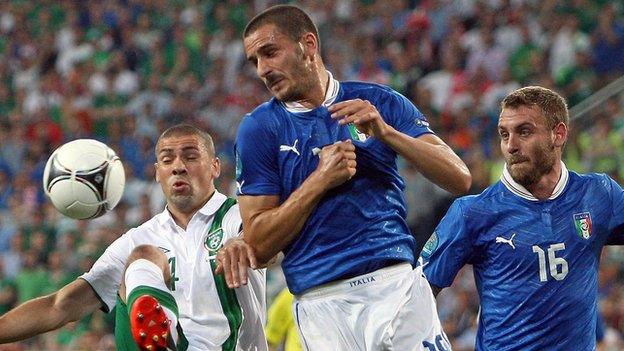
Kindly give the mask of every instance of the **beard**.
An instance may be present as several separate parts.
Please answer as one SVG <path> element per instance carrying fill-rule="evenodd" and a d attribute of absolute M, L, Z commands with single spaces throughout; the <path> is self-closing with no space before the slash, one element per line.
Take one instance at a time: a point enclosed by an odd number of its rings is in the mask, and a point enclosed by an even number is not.
<path fill-rule="evenodd" d="M 311 66 L 309 68 L 305 63 L 303 54 L 296 56 L 288 63 L 289 68 L 284 72 L 288 72 L 291 78 L 289 80 L 291 84 L 285 91 L 279 93 L 272 90 L 271 87 L 273 83 L 285 77 L 280 74 L 271 75 L 266 77 L 265 83 L 270 92 L 281 102 L 296 102 L 304 99 L 306 96 L 314 87 L 316 76 L 312 73 L 314 72 Z"/>
<path fill-rule="evenodd" d="M 189 194 L 172 194 L 168 200 L 173 206 L 181 212 L 186 213 L 195 208 L 194 197 L 192 192 Z"/>
<path fill-rule="evenodd" d="M 531 158 L 521 155 L 512 155 L 506 160 L 511 177 L 519 184 L 526 188 L 538 183 L 543 176 L 551 171 L 556 161 L 556 157 L 554 144 L 551 142 L 543 142 L 535 145 L 530 151 L 533 157 Z"/>

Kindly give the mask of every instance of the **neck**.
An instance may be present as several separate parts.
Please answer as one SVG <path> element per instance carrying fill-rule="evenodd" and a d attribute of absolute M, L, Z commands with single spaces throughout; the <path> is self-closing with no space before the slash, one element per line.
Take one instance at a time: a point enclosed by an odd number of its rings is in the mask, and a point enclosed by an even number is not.
<path fill-rule="evenodd" d="M 556 186 L 560 179 L 562 170 L 561 167 L 561 162 L 557 161 L 551 170 L 551 171 L 541 177 L 539 181 L 534 184 L 527 186 L 526 189 L 536 198 L 540 200 L 545 200 L 549 198 L 553 193 Z"/>
<path fill-rule="evenodd" d="M 321 66 L 322 67 L 316 67 L 316 78 L 311 88 L 309 93 L 302 100 L 296 101 L 303 106 L 312 109 L 321 106 L 325 100 L 329 83 L 329 75 L 325 68 Z"/>
<path fill-rule="evenodd" d="M 213 190 L 207 198 L 200 205 L 193 209 L 187 210 L 183 210 L 178 208 L 172 203 L 168 202 L 167 207 L 168 210 L 176 224 L 186 231 L 188 224 L 194 215 L 208 202 L 210 198 L 214 195 L 215 191 Z"/>

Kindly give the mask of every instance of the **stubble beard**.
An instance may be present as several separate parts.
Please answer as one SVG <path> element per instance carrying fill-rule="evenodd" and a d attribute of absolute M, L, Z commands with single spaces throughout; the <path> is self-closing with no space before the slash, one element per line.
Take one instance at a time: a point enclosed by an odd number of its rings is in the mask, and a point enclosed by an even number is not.
<path fill-rule="evenodd" d="M 515 168 L 511 166 L 509 168 L 510 175 L 517 183 L 528 189 L 530 187 L 538 183 L 543 176 L 551 171 L 554 166 L 556 159 L 554 144 L 550 143 L 545 143 L 543 144 L 538 144 L 532 159 L 529 161 L 530 167 Z M 508 163 L 513 163 L 513 157 L 511 157 Z"/>
<path fill-rule="evenodd" d="M 297 58 L 297 59 L 302 61 L 293 62 L 291 74 L 294 80 L 293 84 L 290 88 L 286 90 L 282 96 L 276 96 L 276 98 L 282 102 L 296 102 L 305 99 L 307 94 L 314 89 L 314 67 L 306 67 L 306 65 L 301 63 L 304 60 L 303 53 L 302 56 Z"/>
<path fill-rule="evenodd" d="M 172 194 L 169 201 L 177 209 L 181 212 L 186 213 L 194 208 L 194 201 L 193 194 L 191 193 L 189 194 Z"/>
<path fill-rule="evenodd" d="M 301 78 L 291 87 L 281 96 L 276 96 L 279 101 L 286 102 L 295 102 L 303 100 L 308 92 L 312 89 L 313 85 L 310 77 L 306 77 L 305 79 Z M 297 72 L 294 74 L 299 74 L 304 72 Z"/>

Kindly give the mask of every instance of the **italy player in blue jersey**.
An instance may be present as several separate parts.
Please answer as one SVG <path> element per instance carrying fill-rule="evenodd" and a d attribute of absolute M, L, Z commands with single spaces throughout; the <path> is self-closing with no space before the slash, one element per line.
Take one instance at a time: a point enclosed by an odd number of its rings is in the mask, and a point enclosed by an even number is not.
<path fill-rule="evenodd" d="M 619 238 L 624 234 L 624 189 L 605 174 L 580 174 L 567 170 L 561 158 L 568 134 L 569 117 L 565 100 L 555 92 L 541 87 L 525 87 L 511 93 L 502 102 L 498 126 L 502 150 L 506 163 L 501 180 L 478 195 L 460 198 L 455 201 L 425 246 L 422 255 L 427 261 L 424 270 L 434 290 L 450 286 L 459 269 L 466 264 L 472 264 L 481 305 L 475 350 L 594 350 L 596 346 L 597 293 L 598 271 L 601 251 L 606 242 Z"/>
<path fill-rule="evenodd" d="M 396 157 L 401 155 L 437 184 L 455 193 L 465 192 L 470 186 L 471 178 L 466 166 L 450 148 L 432 132 L 426 119 L 409 100 L 387 87 L 361 82 L 338 82 L 325 68 L 321 58 L 318 32 L 308 15 L 297 7 L 281 5 L 269 8 L 250 21 L 244 33 L 245 54 L 274 98 L 258 107 L 242 120 L 236 141 L 238 194 L 243 218 L 244 238 L 255 249 L 258 262 L 265 262 L 281 251 L 285 254 L 282 265 L 289 289 L 296 296 L 294 312 L 304 348 L 314 350 L 427 350 L 427 344 L 442 350 L 448 349 L 437 315 L 431 290 L 416 262 L 419 250 L 407 226 L 405 202 L 402 192 L 405 185 L 397 170 Z"/>

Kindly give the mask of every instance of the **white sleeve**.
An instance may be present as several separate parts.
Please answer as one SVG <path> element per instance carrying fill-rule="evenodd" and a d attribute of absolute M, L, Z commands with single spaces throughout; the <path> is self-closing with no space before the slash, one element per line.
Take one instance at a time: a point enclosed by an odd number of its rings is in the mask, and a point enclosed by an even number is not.
<path fill-rule="evenodd" d="M 133 247 L 129 234 L 135 229 L 129 231 L 114 241 L 97 260 L 89 271 L 80 277 L 89 283 L 96 293 L 101 301 L 106 312 L 110 312 L 115 307 L 117 294 L 121 283 L 126 262 Z"/>
<path fill-rule="evenodd" d="M 242 230 L 242 221 L 240 213 L 239 205 L 237 204 L 232 206 L 225 215 L 222 222 L 222 227 L 224 234 L 224 242 L 231 238 L 239 236 Z"/>

